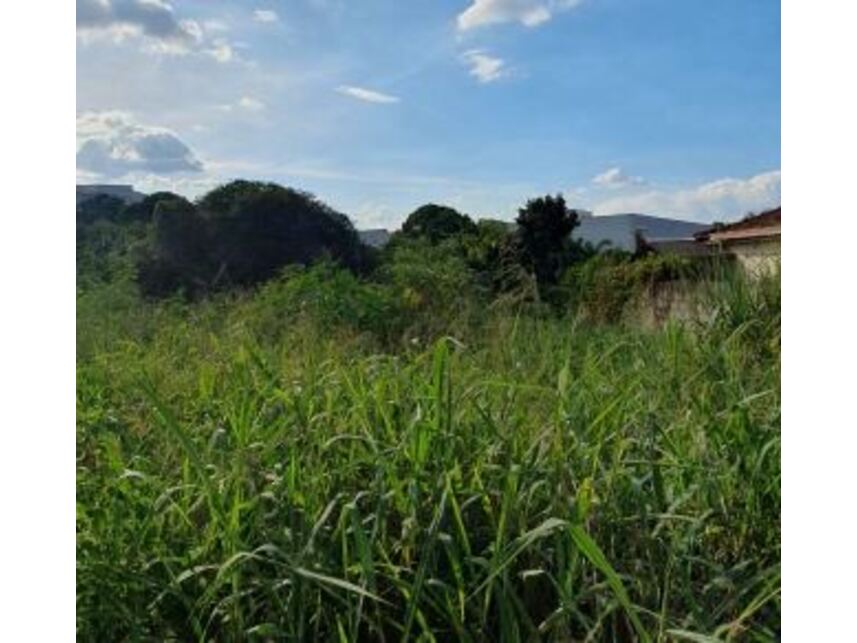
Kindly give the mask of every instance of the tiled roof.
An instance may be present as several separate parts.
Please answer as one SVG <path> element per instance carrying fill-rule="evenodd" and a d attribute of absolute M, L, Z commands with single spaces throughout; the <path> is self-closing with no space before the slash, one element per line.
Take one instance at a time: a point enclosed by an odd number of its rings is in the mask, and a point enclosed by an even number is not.
<path fill-rule="evenodd" d="M 696 235 L 698 241 L 718 241 L 755 238 L 773 236 L 779 236 L 781 232 L 781 206 L 755 215 L 749 216 L 742 220 L 731 224 L 719 225 L 713 227 Z"/>

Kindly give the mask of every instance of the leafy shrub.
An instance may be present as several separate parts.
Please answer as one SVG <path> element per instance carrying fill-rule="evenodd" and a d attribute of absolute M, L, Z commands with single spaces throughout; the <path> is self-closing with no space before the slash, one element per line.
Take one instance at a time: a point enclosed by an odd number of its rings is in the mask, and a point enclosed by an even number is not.
<path fill-rule="evenodd" d="M 144 245 L 147 235 L 147 229 L 145 225 L 137 223 L 127 224 L 119 224 L 106 219 L 99 219 L 89 224 L 79 224 L 76 228 L 76 270 L 78 287 L 85 287 L 118 279 L 122 279 L 134 273 L 134 264 L 137 250 Z"/>
<path fill-rule="evenodd" d="M 383 343 L 390 341 L 402 327 L 403 304 L 388 287 L 362 280 L 349 271 L 328 262 L 309 267 L 294 266 L 284 270 L 280 277 L 265 284 L 248 301 L 241 314 L 251 325 L 255 334 L 275 340 L 302 318 L 307 320 L 321 336 L 340 328 L 348 328 L 361 333 L 369 333 Z"/>
<path fill-rule="evenodd" d="M 490 291 L 479 283 L 478 275 L 471 269 L 466 260 L 466 254 L 460 238 L 452 238 L 436 245 L 425 239 L 401 240 L 386 251 L 385 257 L 376 274 L 377 280 L 392 289 L 397 299 L 402 302 L 406 325 L 414 335 L 432 337 L 445 333 L 457 334 L 463 327 L 469 324 L 468 318 L 490 298 Z"/>

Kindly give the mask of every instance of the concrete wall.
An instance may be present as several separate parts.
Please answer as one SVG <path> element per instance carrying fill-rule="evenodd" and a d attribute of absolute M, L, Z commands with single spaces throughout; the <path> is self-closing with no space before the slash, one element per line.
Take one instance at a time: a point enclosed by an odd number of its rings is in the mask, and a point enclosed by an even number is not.
<path fill-rule="evenodd" d="M 774 274 L 779 267 L 781 255 L 781 238 L 769 239 L 724 242 L 723 251 L 733 254 L 741 267 L 750 276 L 757 277 L 766 273 Z"/>
<path fill-rule="evenodd" d="M 713 311 L 700 296 L 699 285 L 690 282 L 680 281 L 669 281 L 656 284 L 639 295 L 626 311 L 626 321 L 650 329 L 657 329 L 669 322 L 675 322 L 681 324 L 691 324 L 710 321 Z"/>

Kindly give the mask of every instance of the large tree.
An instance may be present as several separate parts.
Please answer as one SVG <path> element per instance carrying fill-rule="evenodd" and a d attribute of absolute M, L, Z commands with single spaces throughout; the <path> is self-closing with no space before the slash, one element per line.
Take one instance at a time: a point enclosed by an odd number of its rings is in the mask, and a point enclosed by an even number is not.
<path fill-rule="evenodd" d="M 527 201 L 524 208 L 519 209 L 517 221 L 523 259 L 529 269 L 533 270 L 539 285 L 553 285 L 557 283 L 563 272 L 573 258 L 573 244 L 570 237 L 572 230 L 579 225 L 578 213 L 568 208 L 562 195 L 552 196 L 548 195 Z"/>
<path fill-rule="evenodd" d="M 150 244 L 138 261 L 138 280 L 144 293 L 154 296 L 164 296 L 180 290 L 190 297 L 208 291 L 214 281 L 216 273 L 216 259 L 211 251 L 211 234 L 206 221 L 201 217 L 193 204 L 180 197 L 173 199 L 162 199 L 155 204 Z"/>
<path fill-rule="evenodd" d="M 223 199 L 221 193 L 215 201 L 208 195 L 200 201 L 201 214 L 207 219 L 212 230 L 214 250 L 230 281 L 242 284 L 254 283 L 270 278 L 288 264 L 307 264 L 326 256 L 352 269 L 360 268 L 363 249 L 356 231 L 346 216 L 334 210 L 309 194 L 271 184 L 260 184 L 256 186 L 241 186 L 242 190 L 236 190 L 232 199 Z M 206 209 L 213 200 L 216 204 L 215 210 Z"/>
<path fill-rule="evenodd" d="M 308 264 L 321 258 L 329 258 L 355 270 L 363 267 L 366 252 L 348 218 L 306 193 L 269 183 L 234 181 L 209 192 L 194 205 L 182 199 L 165 199 L 157 202 L 154 214 L 154 228 L 150 250 L 140 263 L 140 282 L 146 292 L 157 296 L 177 289 L 193 294 L 216 288 L 255 284 L 273 277 L 288 264 Z"/>
<path fill-rule="evenodd" d="M 252 181 L 239 179 L 228 182 L 213 189 L 197 200 L 197 205 L 201 211 L 205 213 L 208 218 L 216 218 L 230 215 L 241 201 L 249 197 L 256 197 L 266 194 L 277 194 L 285 190 L 295 192 L 272 182 Z"/>

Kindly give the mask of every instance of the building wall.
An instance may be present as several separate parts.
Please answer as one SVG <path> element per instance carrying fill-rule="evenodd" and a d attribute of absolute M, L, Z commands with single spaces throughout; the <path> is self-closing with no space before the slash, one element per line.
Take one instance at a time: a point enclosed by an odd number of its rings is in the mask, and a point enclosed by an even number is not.
<path fill-rule="evenodd" d="M 766 273 L 773 274 L 778 270 L 781 256 L 781 238 L 763 239 L 727 242 L 723 244 L 723 250 L 734 255 L 739 264 L 747 274 L 756 277 Z"/>
<path fill-rule="evenodd" d="M 636 234 L 640 234 L 647 240 L 689 239 L 697 232 L 704 230 L 707 226 L 698 223 L 631 213 L 600 216 L 588 216 L 581 219 L 579 227 L 572 232 L 572 237 L 596 245 L 603 241 L 609 242 L 609 247 L 632 252 L 636 250 Z"/>

